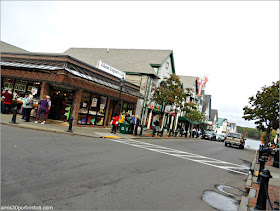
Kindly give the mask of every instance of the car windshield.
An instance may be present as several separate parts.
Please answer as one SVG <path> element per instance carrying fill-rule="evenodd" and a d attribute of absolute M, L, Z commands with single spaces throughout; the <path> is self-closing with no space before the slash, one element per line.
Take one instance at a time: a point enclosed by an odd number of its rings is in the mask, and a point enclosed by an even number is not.
<path fill-rule="evenodd" d="M 229 137 L 237 138 L 240 139 L 240 134 L 233 133 L 229 133 L 228 136 Z"/>
<path fill-rule="evenodd" d="M 205 134 L 210 135 L 214 135 L 214 132 L 210 131 L 206 131 Z"/>

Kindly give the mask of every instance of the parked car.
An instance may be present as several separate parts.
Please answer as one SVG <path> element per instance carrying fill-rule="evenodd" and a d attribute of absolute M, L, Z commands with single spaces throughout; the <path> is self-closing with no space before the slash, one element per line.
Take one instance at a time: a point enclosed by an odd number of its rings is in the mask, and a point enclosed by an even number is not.
<path fill-rule="evenodd" d="M 245 141 L 244 136 L 242 134 L 238 133 L 228 133 L 228 134 L 225 140 L 225 146 L 238 146 L 240 150 L 241 149 L 244 149 Z"/>
<path fill-rule="evenodd" d="M 205 131 L 202 135 L 201 139 L 215 140 L 215 135 L 214 131 Z"/>
<path fill-rule="evenodd" d="M 216 139 L 214 139 L 220 142 L 224 142 L 225 138 L 226 140 L 226 135 L 224 134 L 216 134 Z"/>

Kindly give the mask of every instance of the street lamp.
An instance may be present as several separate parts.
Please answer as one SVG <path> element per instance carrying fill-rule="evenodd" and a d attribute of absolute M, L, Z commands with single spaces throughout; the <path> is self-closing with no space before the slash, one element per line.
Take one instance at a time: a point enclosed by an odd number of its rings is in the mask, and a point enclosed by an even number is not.
<path fill-rule="evenodd" d="M 123 76 L 120 80 L 120 91 L 118 101 L 117 115 L 119 115 L 120 114 L 121 106 L 120 102 L 121 98 L 121 94 L 123 86 L 125 79 L 124 81 L 124 77 Z"/>

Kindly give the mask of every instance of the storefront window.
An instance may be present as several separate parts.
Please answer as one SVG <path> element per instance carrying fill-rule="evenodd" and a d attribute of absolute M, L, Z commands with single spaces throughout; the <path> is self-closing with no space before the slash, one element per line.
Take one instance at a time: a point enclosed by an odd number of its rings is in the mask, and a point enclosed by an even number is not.
<path fill-rule="evenodd" d="M 78 124 L 95 125 L 104 126 L 105 112 L 107 97 L 100 96 L 98 95 L 85 92 L 82 93 L 82 98 L 80 106 L 78 122 Z"/>
<path fill-rule="evenodd" d="M 4 92 L 10 88 L 13 89 L 14 84 L 15 80 L 13 79 L 11 79 L 5 78 L 3 81 L 1 89 L 2 92 Z"/>
<path fill-rule="evenodd" d="M 2 80 L 4 81 L 3 82 L 1 88 L 2 93 L 10 88 L 13 90 L 13 100 L 18 100 L 16 101 L 22 102 L 25 94 L 26 93 L 32 94 L 34 97 L 34 104 L 37 104 L 39 99 L 40 94 L 41 84 L 40 82 L 32 82 L 25 80 L 18 80 L 6 78 Z"/>
<path fill-rule="evenodd" d="M 13 98 L 14 100 L 23 101 L 24 96 L 26 92 L 27 84 L 29 82 L 21 80 L 16 80 L 13 92 Z"/>
<path fill-rule="evenodd" d="M 123 107 L 122 112 L 124 113 L 128 112 L 131 116 L 133 114 L 134 108 L 134 104 L 132 104 L 124 102 L 123 105 Z"/>
<path fill-rule="evenodd" d="M 33 95 L 34 103 L 37 104 L 38 104 L 40 95 L 41 87 L 41 83 L 39 82 L 30 82 L 29 80 L 27 87 L 27 93 L 31 93 Z"/>

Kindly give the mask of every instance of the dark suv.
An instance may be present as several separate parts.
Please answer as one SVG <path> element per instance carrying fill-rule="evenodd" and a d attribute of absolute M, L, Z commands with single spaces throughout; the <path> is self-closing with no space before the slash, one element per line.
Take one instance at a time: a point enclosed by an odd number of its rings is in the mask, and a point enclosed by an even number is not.
<path fill-rule="evenodd" d="M 201 139 L 215 140 L 216 135 L 215 135 L 214 131 L 205 131 L 202 135 Z"/>

